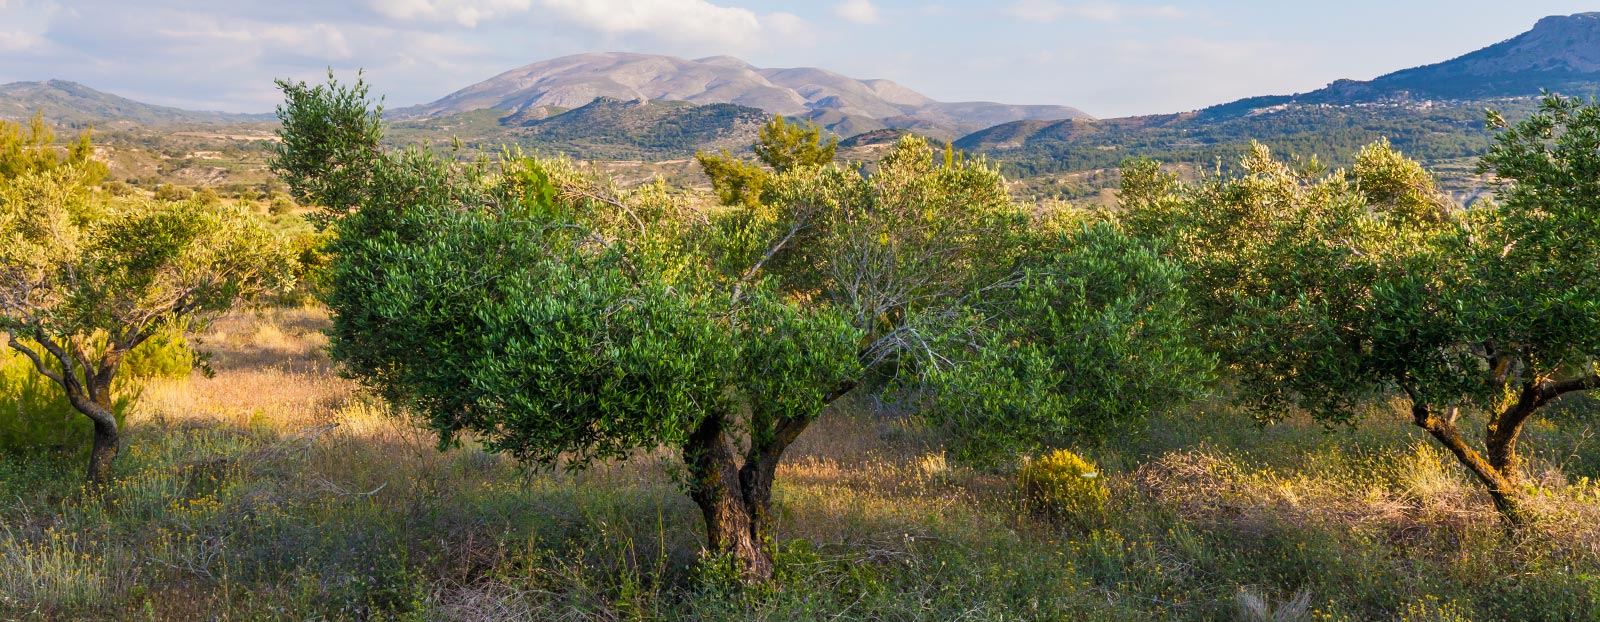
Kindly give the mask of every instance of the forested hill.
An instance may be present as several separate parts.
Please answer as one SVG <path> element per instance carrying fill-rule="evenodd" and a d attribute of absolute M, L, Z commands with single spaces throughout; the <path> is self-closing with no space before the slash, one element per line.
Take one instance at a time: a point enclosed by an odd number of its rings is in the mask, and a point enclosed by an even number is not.
<path fill-rule="evenodd" d="M 959 149 L 988 156 L 1000 162 L 1010 177 L 1023 177 L 1115 167 L 1130 157 L 1149 157 L 1176 164 L 1231 165 L 1252 141 L 1263 142 L 1277 151 L 1303 158 L 1315 156 L 1325 164 L 1345 165 L 1360 147 L 1385 137 L 1406 154 L 1433 163 L 1482 154 L 1492 135 L 1486 127 L 1483 102 L 1415 107 L 1401 104 L 1362 106 L 1298 106 L 1226 119 L 1193 113 L 1117 119 L 1005 124 L 970 135 L 954 143 Z M 1496 101 L 1495 106 L 1515 115 L 1532 107 L 1529 100 Z"/>
<path fill-rule="evenodd" d="M 1544 89 L 1570 95 L 1590 95 L 1600 91 L 1600 11 L 1566 16 L 1552 16 L 1541 20 L 1530 30 L 1519 36 L 1444 62 L 1397 71 L 1368 81 L 1339 80 L 1320 90 L 1296 95 L 1253 97 L 1204 110 L 1207 115 L 1236 115 L 1281 105 L 1354 105 L 1379 102 L 1467 101 L 1538 96 Z"/>
<path fill-rule="evenodd" d="M 1436 168 L 1481 154 L 1490 145 L 1484 110 L 1495 109 L 1514 119 L 1530 111 L 1543 89 L 1574 96 L 1600 92 L 1600 12 L 1544 18 L 1526 33 L 1449 61 L 1390 73 L 1370 81 L 1341 80 L 1319 90 L 1304 94 L 1247 98 L 1190 113 L 1114 119 L 1049 122 L 1023 121 L 999 125 L 962 137 L 955 146 L 996 159 L 1011 177 L 1020 178 L 1113 168 L 1129 157 L 1149 157 L 1175 164 L 1225 168 L 1236 161 L 1253 139 L 1284 153 L 1334 166 L 1345 165 L 1360 147 L 1387 137 L 1399 150 Z M 1465 175 L 1468 167 L 1454 166 Z"/>

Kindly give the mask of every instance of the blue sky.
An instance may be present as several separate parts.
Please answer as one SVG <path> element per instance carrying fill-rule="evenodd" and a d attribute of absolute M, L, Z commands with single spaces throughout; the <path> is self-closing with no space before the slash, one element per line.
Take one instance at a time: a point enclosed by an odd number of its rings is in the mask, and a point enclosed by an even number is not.
<path fill-rule="evenodd" d="M 241 112 L 268 112 L 277 100 L 273 77 L 316 79 L 329 66 L 344 74 L 361 67 L 392 106 L 422 103 L 516 66 L 562 55 L 593 51 L 631 51 L 697 57 L 729 53 L 765 67 L 817 66 L 860 78 L 888 78 L 938 99 L 1072 105 L 1102 117 L 1182 111 L 1248 96 L 1308 91 L 1339 78 L 1368 79 L 1394 70 L 1444 60 L 1522 33 L 1543 16 L 1600 10 L 1600 2 L 1453 0 L 1316 2 L 1257 0 L 1003 0 L 992 2 L 869 0 L 770 1 L 763 0 L 0 0 L 0 82 L 61 78 L 152 103 Z"/>

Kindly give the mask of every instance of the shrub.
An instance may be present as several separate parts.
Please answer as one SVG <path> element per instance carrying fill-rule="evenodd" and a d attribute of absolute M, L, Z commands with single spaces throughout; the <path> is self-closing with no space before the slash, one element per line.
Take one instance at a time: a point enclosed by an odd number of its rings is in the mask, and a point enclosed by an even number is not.
<path fill-rule="evenodd" d="M 186 187 L 169 183 L 162 184 L 156 188 L 154 196 L 157 200 L 169 202 L 186 201 L 193 198 L 194 194 L 192 190 Z"/>
<path fill-rule="evenodd" d="M 132 379 L 153 378 L 180 378 L 187 375 L 202 361 L 200 355 L 192 349 L 186 335 L 188 325 L 184 323 L 170 327 L 155 334 L 142 344 L 130 351 L 123 361 L 123 373 Z"/>
<path fill-rule="evenodd" d="M 193 195 L 196 200 L 200 201 L 203 205 L 212 206 L 221 205 L 222 199 L 215 189 L 208 187 L 202 187 L 195 191 Z"/>
<path fill-rule="evenodd" d="M 1066 449 L 1060 449 L 1025 464 L 1018 476 L 1019 485 L 1030 507 L 1042 514 L 1087 526 L 1102 517 L 1109 494 L 1099 470 L 1095 464 Z"/>
<path fill-rule="evenodd" d="M 301 305 L 319 299 L 324 292 L 326 273 L 329 263 L 328 247 L 332 236 L 327 232 L 300 232 L 289 238 L 286 243 L 296 260 L 291 267 L 294 285 L 277 296 L 277 302 L 281 305 Z"/>
<path fill-rule="evenodd" d="M 283 215 L 291 213 L 295 206 L 293 201 L 288 197 L 280 194 L 273 197 L 270 202 L 268 210 L 271 215 Z"/>
<path fill-rule="evenodd" d="M 110 194 L 117 197 L 131 196 L 136 192 L 135 188 L 127 183 L 113 180 L 105 182 L 102 187 Z"/>

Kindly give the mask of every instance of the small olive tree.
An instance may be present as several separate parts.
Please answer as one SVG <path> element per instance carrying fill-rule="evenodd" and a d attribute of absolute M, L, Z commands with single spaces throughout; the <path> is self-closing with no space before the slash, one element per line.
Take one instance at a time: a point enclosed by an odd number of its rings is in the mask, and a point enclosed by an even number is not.
<path fill-rule="evenodd" d="M 362 86 L 285 84 L 284 125 L 285 139 L 274 165 L 303 201 L 325 206 L 336 235 L 326 300 L 333 312 L 332 351 L 346 371 L 437 430 L 444 444 L 467 432 L 487 447 L 539 465 L 580 465 L 653 447 L 673 448 L 686 464 L 684 486 L 704 515 L 710 550 L 734 558 L 749 582 L 772 576 L 770 500 L 781 456 L 828 405 L 855 391 L 976 371 L 982 351 L 1032 339 L 1019 331 L 1009 340 L 960 339 L 992 330 L 1010 299 L 995 292 L 1017 288 L 1029 255 L 1054 244 L 1030 229 L 1028 215 L 1008 198 L 999 174 L 980 163 L 939 164 L 924 141 L 907 138 L 887 154 L 873 175 L 813 160 L 773 174 L 757 199 L 694 210 L 657 184 L 622 192 L 561 162 L 509 157 L 497 162 L 448 163 L 427 152 L 381 153 L 349 172 L 323 149 L 295 149 L 380 138 Z"/>
<path fill-rule="evenodd" d="M 6 175 L 0 177 L 0 330 L 7 332 L 7 345 L 30 359 L 39 372 L 61 386 L 73 407 L 93 421 L 94 433 L 87 478 L 94 483 L 105 480 L 118 449 L 119 431 L 113 408 L 112 386 L 127 353 L 167 328 L 231 308 L 235 301 L 278 286 L 290 259 L 257 220 L 238 209 L 155 201 L 145 198 L 110 198 L 87 184 L 105 173 L 88 162 L 88 149 L 74 147 L 64 161 L 32 155 L 30 164 L 0 164 Z"/>
<path fill-rule="evenodd" d="M 939 397 L 928 418 L 947 429 L 953 458 L 988 465 L 1070 444 L 1092 444 L 1111 437 L 1139 434 L 1150 414 L 1198 399 L 1212 377 L 1216 359 L 1196 342 L 1191 306 L 1179 263 L 1161 255 L 1158 248 L 1132 238 L 1112 221 L 1080 222 L 1037 237 L 1038 248 L 1028 249 L 1024 269 L 1010 285 L 986 293 L 993 304 L 976 306 L 984 312 L 953 332 L 954 347 L 943 348 L 958 364 L 935 369 L 931 379 Z"/>
<path fill-rule="evenodd" d="M 802 124 L 793 123 L 780 116 L 776 116 L 759 130 L 759 139 L 753 149 L 759 162 L 749 162 L 736 158 L 724 150 L 719 155 L 697 152 L 696 159 L 711 181 L 713 189 L 723 204 L 755 207 L 760 203 L 764 190 L 772 180 L 772 172 L 781 173 L 798 168 L 822 166 L 833 162 L 838 144 L 837 136 L 823 140 L 822 129 L 810 122 Z M 770 170 L 761 168 L 764 163 Z"/>
<path fill-rule="evenodd" d="M 1243 161 L 1244 175 L 1185 186 L 1150 162 L 1134 163 L 1124 170 L 1123 204 L 1135 231 L 1165 240 L 1172 254 L 1187 264 L 1187 280 L 1211 347 L 1239 378 L 1243 400 L 1267 419 L 1297 405 L 1327 423 L 1351 422 L 1365 401 L 1400 394 L 1409 400 L 1413 423 L 1435 438 L 1483 483 L 1506 519 L 1517 522 L 1521 480 L 1516 444 L 1523 426 L 1540 408 L 1561 395 L 1600 387 L 1595 368 L 1600 342 L 1600 172 L 1600 110 L 1571 100 L 1548 98 L 1534 118 L 1503 131 L 1482 166 L 1500 178 L 1500 202 L 1463 210 L 1452 206 L 1421 167 L 1380 142 L 1360 152 L 1352 169 L 1313 179 L 1276 160 L 1259 144 Z M 1456 424 L 1463 409 L 1485 413 L 1487 421 L 1482 451 L 1470 444 Z"/>

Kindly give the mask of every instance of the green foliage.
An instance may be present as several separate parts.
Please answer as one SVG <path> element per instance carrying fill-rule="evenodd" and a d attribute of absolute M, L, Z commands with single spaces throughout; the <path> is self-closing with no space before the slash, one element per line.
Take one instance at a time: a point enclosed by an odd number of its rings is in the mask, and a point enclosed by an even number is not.
<path fill-rule="evenodd" d="M 1017 482 L 1031 509 L 1046 515 L 1075 522 L 1081 525 L 1092 525 L 1103 518 L 1110 493 L 1104 482 L 1105 474 L 1093 463 L 1066 449 L 1060 449 L 1024 463 L 1017 475 Z"/>
<path fill-rule="evenodd" d="M 293 287 L 280 292 L 277 297 L 278 303 L 286 305 L 303 304 L 313 300 L 320 300 L 326 291 L 328 272 L 331 260 L 328 250 L 334 236 L 332 231 L 301 231 L 289 234 L 285 244 L 289 253 L 293 255 L 292 276 Z"/>
<path fill-rule="evenodd" d="M 783 173 L 797 168 L 826 165 L 832 162 L 838 145 L 837 136 L 824 142 L 821 135 L 822 129 L 809 121 L 803 124 L 792 123 L 779 114 L 760 129 L 758 143 L 753 147 L 757 158 L 778 173 Z"/>
<path fill-rule="evenodd" d="M 191 188 L 171 183 L 164 183 L 156 188 L 153 195 L 157 201 L 174 202 L 188 201 L 195 197 L 195 192 Z"/>
<path fill-rule="evenodd" d="M 1503 130 L 1482 165 L 1501 179 L 1500 201 L 1460 212 L 1439 196 L 1426 172 L 1381 141 L 1360 152 L 1352 169 L 1316 178 L 1278 161 L 1260 144 L 1242 162 L 1243 175 L 1186 186 L 1143 163 L 1130 166 L 1124 204 L 1135 231 L 1165 240 L 1188 266 L 1188 283 L 1212 348 L 1237 374 L 1243 397 L 1264 420 L 1279 416 L 1286 406 L 1301 407 L 1329 424 L 1352 422 L 1366 402 L 1401 392 L 1411 401 L 1413 421 L 1445 445 L 1488 486 L 1502 512 L 1513 521 L 1522 473 L 1515 443 L 1524 426 L 1544 405 L 1562 394 L 1600 389 L 1600 247 L 1592 242 L 1600 237 L 1600 106 L 1549 96 L 1531 119 Z M 1462 408 L 1489 413 L 1482 453 L 1470 446 L 1455 424 Z"/>
<path fill-rule="evenodd" d="M 1193 340 L 1194 327 L 1179 265 L 1104 221 L 1050 236 L 1007 299 L 1008 321 L 987 338 L 996 344 L 973 353 L 970 369 L 954 374 L 940 373 L 942 401 L 933 417 L 952 433 L 955 457 L 985 464 L 1005 460 L 1010 456 L 1073 442 L 1096 442 L 1115 435 L 1139 432 L 1149 414 L 1194 400 L 1210 378 L 1214 359 Z"/>
<path fill-rule="evenodd" d="M 679 158 L 694 154 L 708 145 L 723 144 L 765 120 L 767 115 L 760 110 L 734 104 L 715 104 L 697 105 L 680 102 L 652 101 L 624 101 L 599 97 L 593 102 L 572 110 L 551 110 L 551 116 L 486 133 L 471 135 L 469 145 L 492 153 L 501 142 L 512 142 L 541 154 L 559 154 L 588 160 L 613 159 L 656 161 Z M 449 123 L 453 132 L 469 123 L 472 113 L 424 123 Z M 504 125 L 516 120 L 514 115 L 501 121 Z M 396 139 L 403 139 L 404 131 L 396 130 Z M 417 122 L 400 125 L 416 127 Z"/>
<path fill-rule="evenodd" d="M 1091 530 L 1038 522 L 1012 486 L 992 473 L 951 467 L 928 479 L 918 437 L 865 409 L 840 408 L 826 415 L 799 459 L 788 463 L 774 511 L 783 520 L 773 585 L 741 588 L 738 562 L 726 557 L 702 563 L 701 512 L 683 499 L 652 455 L 589 471 L 533 472 L 469 446 L 433 453 L 416 428 L 387 418 L 381 401 L 352 397 L 331 375 L 304 375 L 307 387 L 251 400 L 264 410 L 247 424 L 235 415 L 237 391 L 282 379 L 279 364 L 316 368 L 314 352 L 265 360 L 223 352 L 236 366 L 222 385 L 196 386 L 131 428 L 118 478 L 89 495 L 51 456 L 0 454 L 0 605 L 3 616 L 67 619 L 181 619 L 201 615 L 246 620 L 813 620 L 1006 618 L 1107 622 L 1253 620 L 1237 606 L 1247 592 L 1280 616 L 1299 612 L 1318 622 L 1385 620 L 1591 620 L 1600 610 L 1595 539 L 1596 484 L 1576 479 L 1542 499 L 1540 530 L 1513 538 L 1495 524 L 1444 452 L 1416 448 L 1424 434 L 1394 433 L 1391 410 L 1376 410 L 1351 434 L 1331 435 L 1304 417 L 1262 429 L 1223 404 L 1155 416 L 1151 435 L 1119 437 L 1092 452 L 1110 493 Z M 1593 463 L 1598 451 L 1584 420 L 1529 429 L 1541 460 Z M 341 425 L 304 429 L 305 416 Z M 219 340 L 219 347 L 251 351 L 251 344 Z"/>
<path fill-rule="evenodd" d="M 332 346 L 336 358 L 385 396 L 429 418 L 445 440 L 470 429 L 494 448 L 542 463 L 566 454 L 580 461 L 621 455 L 637 447 L 681 445 L 707 417 L 725 417 L 748 407 L 752 437 L 769 438 L 784 421 L 807 421 L 860 373 L 857 351 L 895 330 L 892 323 L 947 293 L 958 293 L 978 275 L 966 271 L 989 253 L 979 244 L 995 238 L 972 228 L 1023 222 L 992 172 L 976 166 L 937 168 L 925 143 L 908 141 L 869 179 L 850 171 L 809 166 L 781 176 L 771 204 L 754 203 L 707 218 L 682 220 L 633 212 L 617 218 L 617 202 L 566 202 L 548 189 L 556 164 L 528 159 L 502 161 L 493 167 L 449 165 L 420 150 L 369 159 L 361 209 L 339 222 L 328 301 L 337 314 Z M 898 272 L 945 270 L 922 262 L 955 257 L 953 280 L 917 280 L 915 290 L 849 291 L 816 263 L 862 245 L 886 254 L 858 266 L 832 261 L 881 287 Z M 285 117 L 354 104 L 337 90 L 286 88 Z M 870 350 L 879 362 L 891 359 L 895 343 L 885 342 Z M 355 111 L 318 112 L 328 118 L 367 120 Z M 401 197 L 387 194 L 393 186 L 416 189 Z M 305 161 L 287 152 L 284 167 Z"/>
<path fill-rule="evenodd" d="M 720 155 L 697 153 L 696 158 L 705 174 L 709 177 L 720 202 L 724 205 L 752 208 L 759 207 L 763 190 L 770 180 L 770 174 L 757 165 L 737 159 L 724 150 Z"/>
<path fill-rule="evenodd" d="M 1452 353 L 1451 340 L 1461 338 L 1453 308 L 1441 294 L 1462 279 L 1452 228 L 1425 173 L 1381 143 L 1364 150 L 1354 169 L 1311 181 L 1277 160 L 1260 144 L 1241 165 L 1247 174 L 1188 187 L 1154 173 L 1150 163 L 1132 166 L 1124 194 L 1130 227 L 1146 236 L 1163 238 L 1176 257 L 1188 265 L 1187 287 L 1195 296 L 1200 320 L 1213 351 L 1239 374 L 1247 397 L 1262 418 L 1276 417 L 1287 403 L 1305 408 L 1330 421 L 1350 421 L 1364 400 L 1404 379 L 1435 378 L 1434 390 L 1452 390 L 1442 383 L 1469 364 Z M 1455 396 L 1465 388 L 1455 383 Z"/>
<path fill-rule="evenodd" d="M 47 451 L 78 455 L 87 452 L 93 429 L 91 422 L 75 409 L 61 386 L 38 372 L 31 360 L 10 348 L 0 351 L 0 450 L 24 453 Z M 175 325 L 160 331 L 128 353 L 122 363 L 123 372 L 113 387 L 112 410 L 119 427 L 139 395 L 139 381 L 150 378 L 173 378 L 185 376 L 199 363 L 199 358 L 188 344 L 185 325 Z M 91 347 L 105 348 L 104 338 L 94 340 Z M 62 372 L 59 363 L 49 366 L 53 373 Z"/>
<path fill-rule="evenodd" d="M 1350 167 L 1361 148 L 1385 138 L 1410 155 L 1432 163 L 1479 156 L 1493 143 L 1493 134 L 1482 125 L 1482 104 L 1475 102 L 1413 110 L 1400 107 L 1324 107 L 1305 105 L 1263 114 L 1190 114 L 1103 120 L 1075 120 L 1052 123 L 1040 128 L 1028 123 L 1008 124 L 975 133 L 955 142 L 955 147 L 995 158 L 1007 174 L 1023 178 L 1049 174 L 1114 169 L 1130 156 L 1151 158 L 1204 171 L 1240 172 L 1236 166 L 1258 141 L 1277 153 L 1309 158 L 1314 156 L 1333 166 Z M 1510 103 L 1518 115 L 1527 111 L 1522 103 Z"/>
<path fill-rule="evenodd" d="M 8 346 L 32 362 L 37 372 L 58 384 L 73 407 L 94 422 L 96 453 L 91 461 L 90 478 L 103 478 L 115 453 L 117 378 L 130 365 L 140 373 L 180 373 L 194 361 L 179 337 L 163 336 L 164 331 L 181 330 L 189 320 L 225 311 L 237 300 L 278 287 L 290 260 L 260 221 L 238 208 L 210 206 L 195 201 L 171 203 L 140 197 L 111 198 L 90 187 L 79 167 L 67 165 L 0 180 L 0 301 L 0 330 L 7 331 Z"/>
<path fill-rule="evenodd" d="M 285 215 L 291 213 L 294 208 L 294 201 L 287 196 L 277 195 L 270 200 L 268 208 L 268 213 L 274 215 Z"/>
<path fill-rule="evenodd" d="M 189 321 L 184 319 L 166 328 L 159 330 L 138 346 L 129 351 L 122 362 L 123 373 L 130 381 L 152 378 L 180 378 L 186 376 L 198 366 L 203 366 L 204 357 L 194 350 L 188 338 Z"/>
<path fill-rule="evenodd" d="M 207 206 L 214 206 L 218 205 L 223 201 L 214 188 L 207 186 L 195 190 L 193 194 L 194 199 Z"/>
<path fill-rule="evenodd" d="M 45 124 L 42 112 L 33 116 L 25 129 L 21 124 L 0 119 L 0 180 L 15 178 L 30 174 L 43 173 L 62 167 L 67 167 L 77 171 L 81 183 L 87 186 L 98 184 L 108 173 L 106 165 L 93 159 L 92 129 L 86 130 L 66 147 L 64 154 L 58 154 L 55 144 L 55 133 Z"/>
<path fill-rule="evenodd" d="M 1600 363 L 1600 243 L 1600 167 L 1600 103 L 1550 96 L 1544 99 L 1537 114 L 1514 126 L 1502 126 L 1494 146 L 1483 158 L 1480 167 L 1500 180 L 1496 204 L 1485 208 L 1480 220 L 1472 224 L 1476 238 L 1473 260 L 1482 286 L 1470 290 L 1466 309 L 1479 334 L 1511 349 L 1526 362 L 1528 376 L 1592 376 Z"/>
<path fill-rule="evenodd" d="M 381 119 L 381 103 L 369 111 L 366 85 L 358 79 L 355 85 L 347 87 L 338 83 L 330 70 L 327 84 L 310 87 L 303 82 L 281 80 L 277 83 L 287 100 L 277 111 L 281 124 L 278 134 L 283 141 L 274 146 L 273 169 L 293 191 L 295 200 L 303 204 L 319 206 L 322 210 L 312 218 L 320 229 L 362 203 L 360 194 L 370 182 L 371 162 L 381 155 L 380 143 L 384 129 Z"/>
<path fill-rule="evenodd" d="M 836 137 L 824 143 L 821 138 L 821 129 L 810 122 L 803 124 L 791 123 L 781 116 L 776 116 L 759 131 L 759 140 L 753 148 L 761 164 L 765 164 L 779 175 L 797 169 L 821 166 L 832 163 L 838 142 Z M 709 177 L 721 203 L 730 206 L 739 206 L 752 210 L 759 210 L 764 191 L 774 183 L 773 174 L 756 163 L 741 161 L 723 150 L 720 155 L 697 153 L 696 158 L 705 174 Z"/>
<path fill-rule="evenodd" d="M 711 551 L 736 556 L 743 581 L 769 578 L 771 484 L 784 451 L 828 405 L 855 389 L 965 388 L 985 392 L 983 399 L 939 396 L 962 412 L 954 437 L 1008 435 L 1033 445 L 1105 433 L 1191 393 L 1209 360 L 1185 349 L 1177 267 L 1107 225 L 1055 241 L 1032 231 L 1030 216 L 1007 196 L 1003 177 L 981 160 L 941 157 L 921 138 L 905 137 L 886 153 L 873 173 L 835 165 L 814 131 L 774 122 L 761 149 L 776 173 L 723 157 L 701 157 L 727 205 L 700 213 L 656 185 L 621 191 L 562 162 L 504 154 L 497 160 L 450 162 L 429 151 L 382 152 L 360 82 L 353 87 L 285 85 L 283 117 L 337 120 L 324 124 L 285 124 L 285 146 L 274 165 L 304 197 L 334 189 L 354 202 L 337 209 L 326 300 L 334 315 L 330 352 L 354 378 L 437 431 L 444 446 L 467 434 L 485 447 L 535 464 L 580 466 L 661 446 L 679 452 L 687 466 L 681 484 L 706 514 Z M 359 170 L 321 170 L 331 159 L 291 146 L 330 144 L 369 156 Z M 1025 409 L 1030 429 L 1008 429 L 1004 418 Z"/>

